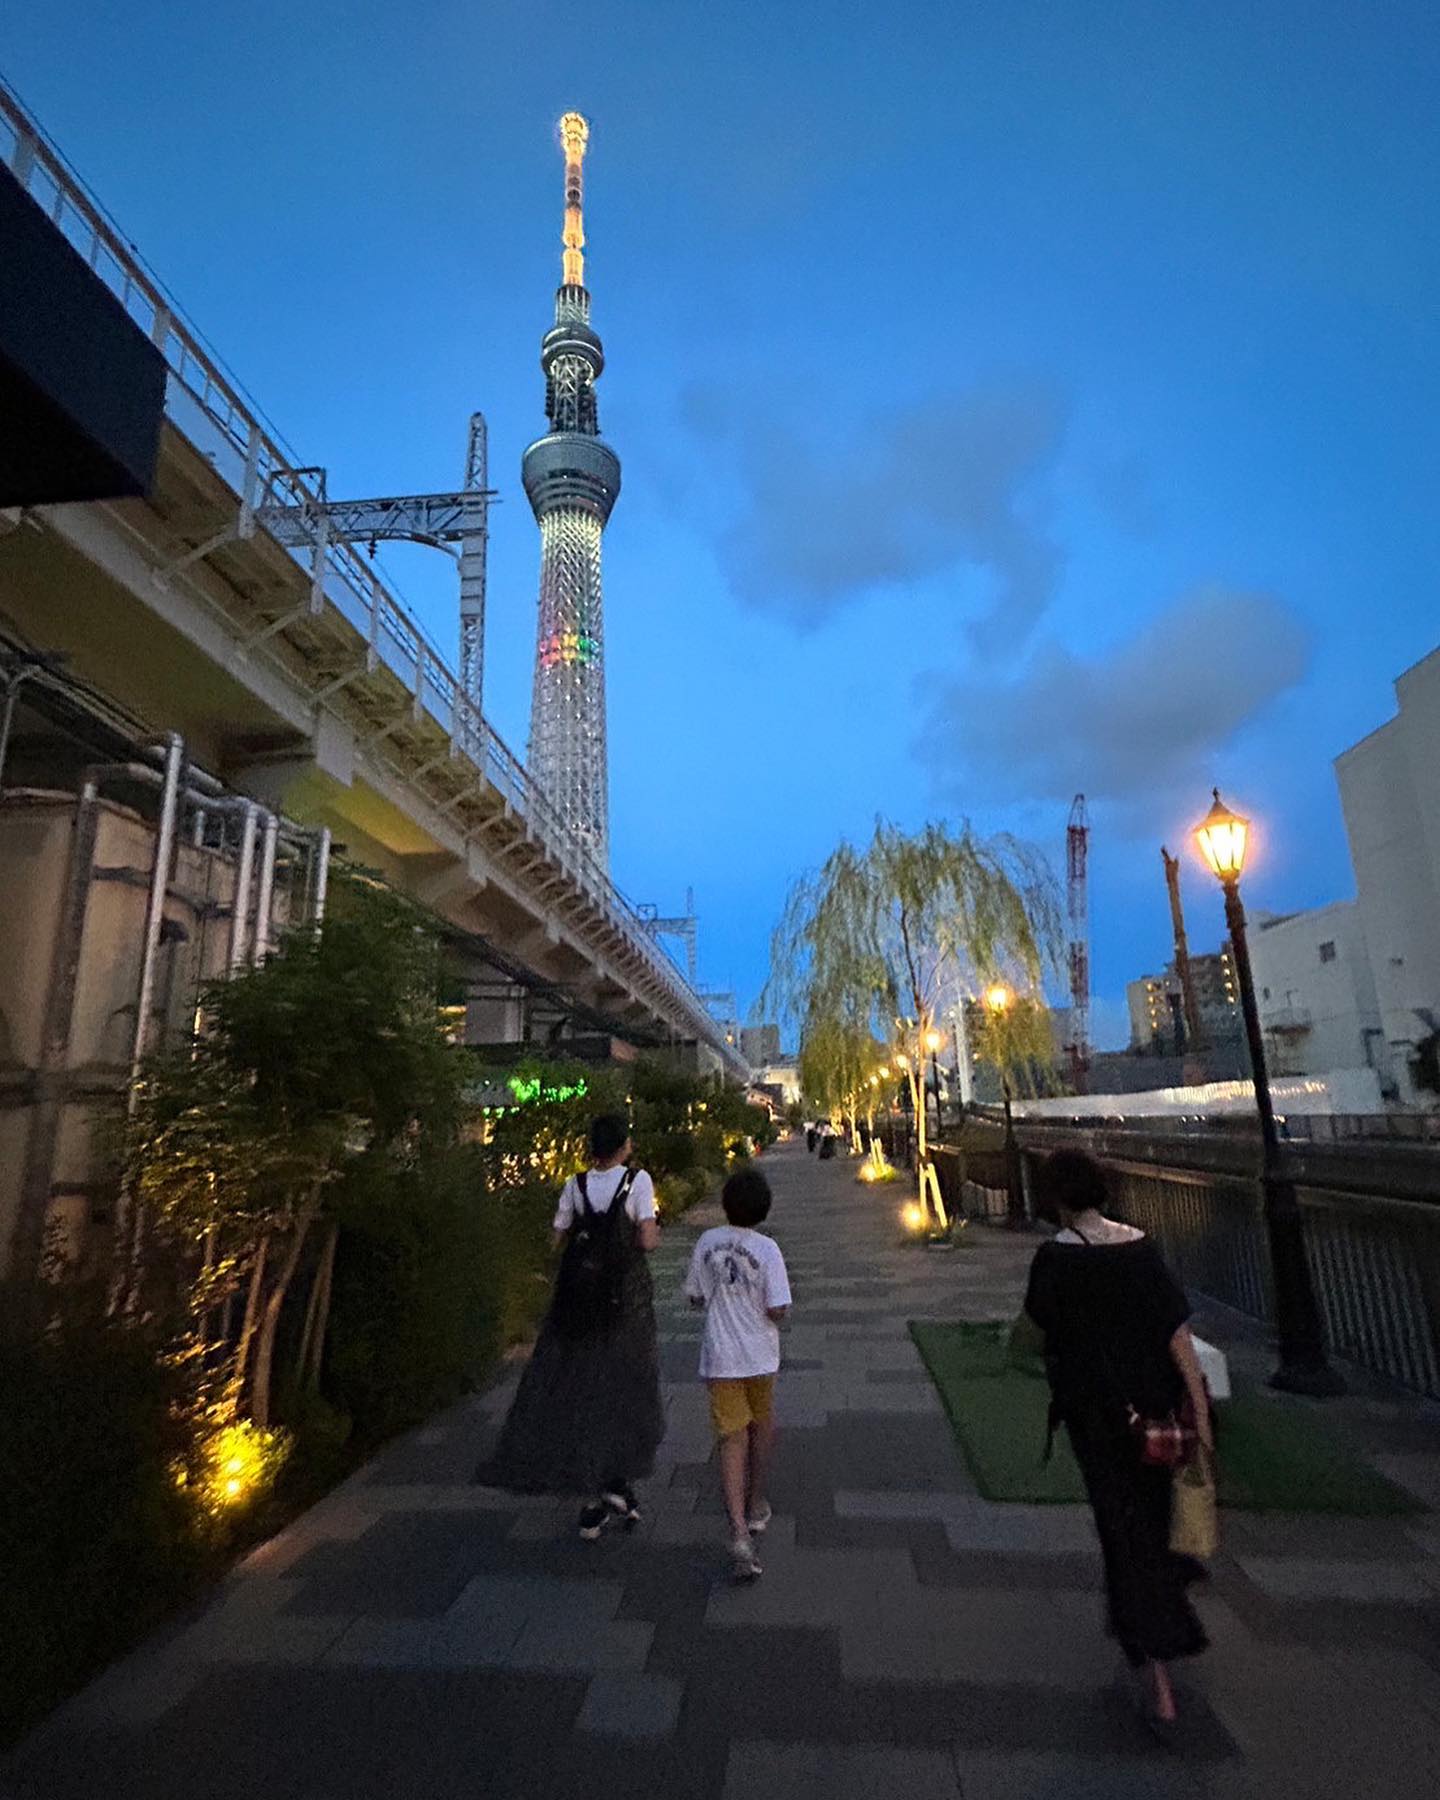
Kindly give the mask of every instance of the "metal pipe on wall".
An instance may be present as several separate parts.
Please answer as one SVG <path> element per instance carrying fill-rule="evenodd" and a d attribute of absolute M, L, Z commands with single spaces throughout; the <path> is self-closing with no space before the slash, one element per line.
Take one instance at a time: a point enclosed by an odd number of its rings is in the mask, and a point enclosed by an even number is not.
<path fill-rule="evenodd" d="M 329 827 L 320 827 L 315 841 L 314 862 L 314 877 L 311 913 L 313 923 L 320 924 L 324 917 L 328 889 L 329 867 L 332 837 Z"/>
<path fill-rule="evenodd" d="M 275 813 L 265 812 L 264 818 L 258 889 L 250 960 L 257 965 L 263 961 L 271 948 L 271 915 L 279 822 Z"/>
<path fill-rule="evenodd" d="M 180 798 L 181 773 L 184 759 L 184 743 L 178 733 L 168 733 L 155 849 L 144 924 L 140 982 L 131 1061 L 131 1088 L 126 1110 L 133 1112 L 136 1098 L 136 1083 L 147 1045 L 165 898 L 170 882 Z"/>
<path fill-rule="evenodd" d="M 245 802 L 239 857 L 233 901 L 227 963 L 230 972 L 235 973 L 244 964 L 250 894 L 259 808 L 252 802 Z"/>

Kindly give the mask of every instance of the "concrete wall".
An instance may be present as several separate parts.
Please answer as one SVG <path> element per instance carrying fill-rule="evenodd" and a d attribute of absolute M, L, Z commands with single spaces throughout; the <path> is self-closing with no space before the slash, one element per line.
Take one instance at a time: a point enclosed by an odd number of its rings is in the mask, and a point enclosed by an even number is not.
<path fill-rule="evenodd" d="M 4 874 L 7 930 L 0 934 L 0 1273 L 22 1274 L 32 1262 L 37 1232 L 52 1232 L 68 1255 L 82 1259 L 107 1220 L 114 1189 L 111 1129 L 119 1114 L 133 1049 L 147 891 L 154 851 L 154 828 L 141 814 L 102 799 L 93 811 L 93 847 L 73 795 L 21 790 L 0 800 L 0 868 Z M 151 1049 L 189 1030 L 199 986 L 224 971 L 233 876 L 227 858 L 181 843 L 165 908 L 150 1035 Z M 74 913 L 66 902 L 77 875 Z"/>
<path fill-rule="evenodd" d="M 1402 1098 L 1432 1105 L 1435 1097 L 1415 1092 L 1408 1067 L 1410 1053 L 1440 1019 L 1440 653 L 1437 649 L 1396 682 L 1399 715 L 1337 758 L 1335 766 L 1356 880 L 1359 911 L 1382 1022 Z"/>
<path fill-rule="evenodd" d="M 1250 943 L 1256 991 L 1272 1072 L 1277 1075 L 1323 1074 L 1334 1070 L 1376 1068 L 1384 1085 L 1389 1082 L 1389 1060 L 1359 907 L 1355 902 L 1339 902 L 1297 914 L 1251 922 Z"/>

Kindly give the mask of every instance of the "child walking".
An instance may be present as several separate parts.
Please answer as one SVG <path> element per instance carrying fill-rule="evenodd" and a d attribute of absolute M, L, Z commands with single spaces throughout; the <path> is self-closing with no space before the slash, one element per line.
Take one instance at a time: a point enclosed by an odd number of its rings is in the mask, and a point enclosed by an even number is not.
<path fill-rule="evenodd" d="M 692 1305 L 706 1309 L 699 1373 L 708 1384 L 711 1419 L 717 1439 L 735 1575 L 749 1581 L 762 1574 L 753 1540 L 764 1532 L 772 1514 L 765 1491 L 775 1438 L 773 1413 L 774 1383 L 780 1364 L 779 1324 L 792 1301 L 785 1261 L 776 1241 L 756 1229 L 769 1216 L 772 1192 L 764 1175 L 750 1167 L 733 1174 L 724 1185 L 721 1202 L 729 1224 L 704 1231 L 695 1246 L 685 1286 Z"/>

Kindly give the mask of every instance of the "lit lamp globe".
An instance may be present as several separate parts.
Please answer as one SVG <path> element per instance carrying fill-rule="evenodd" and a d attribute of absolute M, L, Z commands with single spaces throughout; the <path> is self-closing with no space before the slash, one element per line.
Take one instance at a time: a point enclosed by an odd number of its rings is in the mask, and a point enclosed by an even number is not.
<path fill-rule="evenodd" d="M 1237 884 L 1242 873 L 1248 848 L 1250 822 L 1224 805 L 1217 788 L 1213 790 L 1213 806 L 1193 833 L 1206 864 L 1223 885 L 1228 887 Z"/>
<path fill-rule="evenodd" d="M 933 1055 L 940 1049 L 944 1041 L 942 1034 L 931 1027 L 925 1034 L 924 1042 L 927 1050 Z"/>
<path fill-rule="evenodd" d="M 992 1014 L 1001 1015 L 1009 1008 L 1012 996 L 1007 984 L 997 982 L 988 987 L 984 996 L 985 1005 Z"/>

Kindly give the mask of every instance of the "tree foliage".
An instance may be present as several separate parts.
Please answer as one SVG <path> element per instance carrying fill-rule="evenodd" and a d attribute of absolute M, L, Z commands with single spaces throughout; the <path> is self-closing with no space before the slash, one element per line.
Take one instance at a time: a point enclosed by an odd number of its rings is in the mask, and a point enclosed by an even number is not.
<path fill-rule="evenodd" d="M 225 1332 L 217 1388 L 263 1426 L 272 1412 L 275 1346 L 283 1304 L 316 1224 L 333 1227 L 334 1195 L 345 1190 L 382 1197 L 390 1189 L 381 1172 L 398 1173 L 454 1142 L 462 1119 L 463 1064 L 446 1039 L 434 1000 L 439 976 L 438 946 L 404 903 L 366 884 L 340 882 L 324 930 L 296 930 L 261 964 L 207 989 L 202 999 L 203 1029 L 193 1046 L 149 1069 L 128 1141 L 132 1190 L 151 1231 L 180 1251 L 172 1262 L 148 1258 L 147 1275 L 170 1266 L 191 1270 L 197 1338 L 208 1340 L 244 1299 L 238 1328 Z M 322 1320 L 311 1320 L 306 1361 L 317 1367 Z"/>
<path fill-rule="evenodd" d="M 910 835 L 881 820 L 863 849 L 843 841 L 818 871 L 801 878 L 792 888 L 772 938 L 770 976 L 763 1001 L 768 1011 L 798 1024 L 803 1055 L 830 1067 L 836 1046 L 878 1039 L 909 1081 L 916 1116 L 923 1194 L 927 1188 L 924 1089 L 925 1040 L 944 1011 L 999 977 L 1037 1001 L 1044 976 L 1054 967 L 1060 940 L 1060 916 L 1055 878 L 1038 850 L 1007 834 L 983 838 L 967 824 L 955 831 L 933 822 Z M 929 1182 L 930 1200 L 943 1223 L 937 1183 Z"/>

